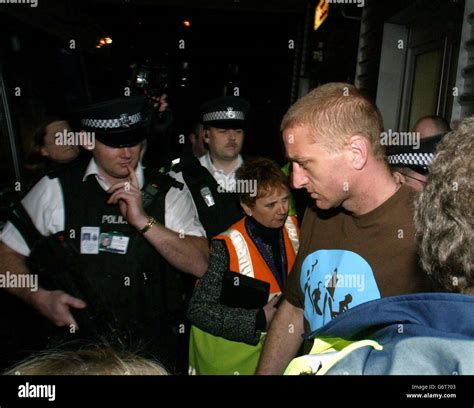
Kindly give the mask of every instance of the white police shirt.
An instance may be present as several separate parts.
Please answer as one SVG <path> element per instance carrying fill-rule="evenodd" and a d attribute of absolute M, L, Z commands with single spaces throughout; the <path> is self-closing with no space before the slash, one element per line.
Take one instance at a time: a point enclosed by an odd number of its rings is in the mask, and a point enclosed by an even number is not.
<path fill-rule="evenodd" d="M 39 232 L 44 236 L 48 236 L 64 230 L 64 205 L 60 183 L 57 178 L 51 179 L 45 176 L 37 183 L 23 199 L 22 203 Z M 204 228 L 200 222 L 189 191 L 185 186 L 186 191 L 182 191 L 177 188 L 172 187 L 165 196 L 165 226 L 171 230 L 188 235 L 199 236 L 205 236 Z M 16 252 L 24 256 L 29 256 L 30 250 L 22 236 L 12 223 L 7 222 L 0 236 L 0 240 Z M 95 160 L 91 159 L 82 181 L 86 180 L 90 176 L 94 176 L 102 189 L 108 190 L 111 186 L 99 173 Z M 144 187 L 144 181 L 143 165 L 139 162 L 135 171 L 140 189 Z M 185 199 L 188 194 L 190 199 Z"/>
<path fill-rule="evenodd" d="M 231 192 L 235 192 L 236 186 L 236 172 L 243 163 L 244 162 L 240 154 L 238 157 L 237 165 L 234 168 L 230 173 L 226 175 L 222 170 L 216 168 L 212 162 L 209 152 L 203 156 L 199 158 L 201 165 L 205 167 L 211 174 L 219 185 L 227 191 Z"/>
<path fill-rule="evenodd" d="M 198 159 L 202 166 L 206 168 L 211 174 L 219 185 L 223 187 L 227 191 L 234 192 L 236 188 L 236 172 L 243 163 L 241 155 L 238 156 L 237 166 L 227 175 L 221 170 L 216 168 L 212 162 L 209 152 Z M 188 202 L 187 205 L 191 205 L 196 213 L 197 215 L 197 209 L 189 189 L 184 180 L 181 172 L 178 173 L 172 170 L 168 173 L 178 181 L 184 184 L 185 186 L 182 191 L 177 192 L 182 196 L 182 200 Z"/>

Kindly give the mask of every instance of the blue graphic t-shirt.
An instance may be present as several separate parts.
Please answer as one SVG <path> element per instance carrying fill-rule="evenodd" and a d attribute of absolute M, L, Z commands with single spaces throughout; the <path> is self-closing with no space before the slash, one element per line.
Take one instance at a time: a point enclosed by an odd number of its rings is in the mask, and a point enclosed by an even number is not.
<path fill-rule="evenodd" d="M 300 276 L 300 284 L 301 290 L 304 294 L 304 316 L 310 327 L 311 331 L 318 329 L 335 317 L 346 310 L 362 303 L 379 298 L 380 294 L 370 265 L 359 255 L 353 252 L 344 250 L 319 250 L 312 253 L 305 258 Z"/>
<path fill-rule="evenodd" d="M 382 297 L 429 291 L 433 290 L 426 276 L 419 268 L 414 236 L 413 213 L 414 192 L 408 186 L 402 186 L 394 195 L 376 209 L 361 216 L 355 216 L 341 210 L 322 211 L 308 207 L 303 220 L 300 241 L 300 249 L 293 268 L 284 291 L 285 300 L 304 311 L 304 331 L 309 332 L 318 329 L 343 312 L 362 303 Z M 307 349 L 312 344 L 306 343 Z"/>

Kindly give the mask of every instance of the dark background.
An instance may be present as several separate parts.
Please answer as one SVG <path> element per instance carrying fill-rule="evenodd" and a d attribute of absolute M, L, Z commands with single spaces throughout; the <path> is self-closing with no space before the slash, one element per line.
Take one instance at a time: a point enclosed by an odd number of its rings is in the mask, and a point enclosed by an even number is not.
<path fill-rule="evenodd" d="M 196 119 L 202 102 L 226 94 L 230 96 L 238 86 L 240 95 L 250 101 L 252 107 L 244 151 L 248 155 L 268 155 L 282 162 L 284 158 L 279 135 L 279 124 L 284 113 L 297 97 L 300 76 L 308 77 L 311 87 L 333 81 L 354 82 L 360 20 L 344 17 L 342 11 L 359 18 L 362 10 L 354 5 L 331 5 L 329 17 L 316 33 L 312 29 L 316 1 L 294 0 L 263 1 L 255 2 L 242 0 L 168 1 L 75 1 L 39 0 L 37 9 L 26 5 L 0 5 L 0 58 L 12 103 L 20 150 L 25 155 L 29 148 L 32 131 L 42 114 L 68 111 L 78 105 L 122 96 L 132 76 L 131 63 L 164 64 L 169 77 L 167 91 L 174 116 L 172 142 L 176 155 L 180 152 L 179 135 L 188 133 L 192 121 Z M 99 37 L 112 37 L 113 44 L 96 49 Z M 22 96 L 14 96 L 14 89 L 21 86 Z M 179 49 L 179 40 L 185 40 L 185 49 Z M 183 20 L 191 21 L 191 27 L 184 27 Z M 289 40 L 294 40 L 294 48 L 289 48 Z M 70 49 L 71 39 L 75 42 L 75 49 Z"/>

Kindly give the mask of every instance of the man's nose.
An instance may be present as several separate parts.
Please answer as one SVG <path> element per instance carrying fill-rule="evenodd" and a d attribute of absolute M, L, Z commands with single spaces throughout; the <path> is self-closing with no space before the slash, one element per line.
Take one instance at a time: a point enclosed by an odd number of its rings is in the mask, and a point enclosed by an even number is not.
<path fill-rule="evenodd" d="M 124 158 L 131 158 L 132 156 L 131 149 L 127 147 L 123 147 L 125 148 L 121 148 L 121 156 Z"/>
<path fill-rule="evenodd" d="M 295 189 L 299 189 L 304 187 L 306 184 L 308 180 L 304 172 L 297 163 L 293 163 L 292 168 L 292 184 Z"/>

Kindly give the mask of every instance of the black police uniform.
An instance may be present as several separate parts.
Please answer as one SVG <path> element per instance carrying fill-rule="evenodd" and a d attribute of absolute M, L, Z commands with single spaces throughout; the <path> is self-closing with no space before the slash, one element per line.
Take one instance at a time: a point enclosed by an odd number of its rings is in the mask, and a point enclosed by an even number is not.
<path fill-rule="evenodd" d="M 72 339 L 97 339 L 129 349 L 141 351 L 160 360 L 169 369 L 174 370 L 179 365 L 178 360 L 183 353 L 184 337 L 181 333 L 186 305 L 181 273 L 175 271 L 146 239 L 123 219 L 118 206 L 106 204 L 110 195 L 100 187 L 95 177 L 90 176 L 83 182 L 86 166 L 81 164 L 50 174 L 50 178 L 58 178 L 63 194 L 65 215 L 64 231 L 35 241 L 29 259 L 31 270 L 39 272 L 40 285 L 48 289 L 60 289 L 87 302 L 87 307 L 81 310 L 71 309 L 80 329 L 69 336 L 69 329 L 63 329 L 62 334 Z M 135 146 L 143 139 L 141 111 L 145 98 L 126 98 L 95 105 L 83 111 L 82 128 L 95 131 L 96 137 L 103 143 L 117 147 Z M 164 225 L 165 196 L 169 188 L 183 186 L 173 179 L 156 171 L 145 171 L 144 205 L 146 212 Z M 114 233 L 129 238 L 126 254 L 101 251 L 97 254 L 80 254 L 81 230 L 83 226 L 100 227 L 100 233 Z M 11 219 L 21 232 L 25 230 L 26 213 Z"/>
<path fill-rule="evenodd" d="M 173 167 L 173 171 L 177 173 L 181 172 L 184 180 L 189 189 L 198 213 L 199 219 L 204 228 L 209 239 L 228 229 L 232 225 L 244 216 L 239 201 L 237 193 L 219 191 L 219 185 L 210 172 L 190 153 L 181 157 L 179 163 Z M 224 129 L 245 129 L 249 103 L 240 97 L 219 97 L 206 103 L 201 108 L 203 125 Z"/>

